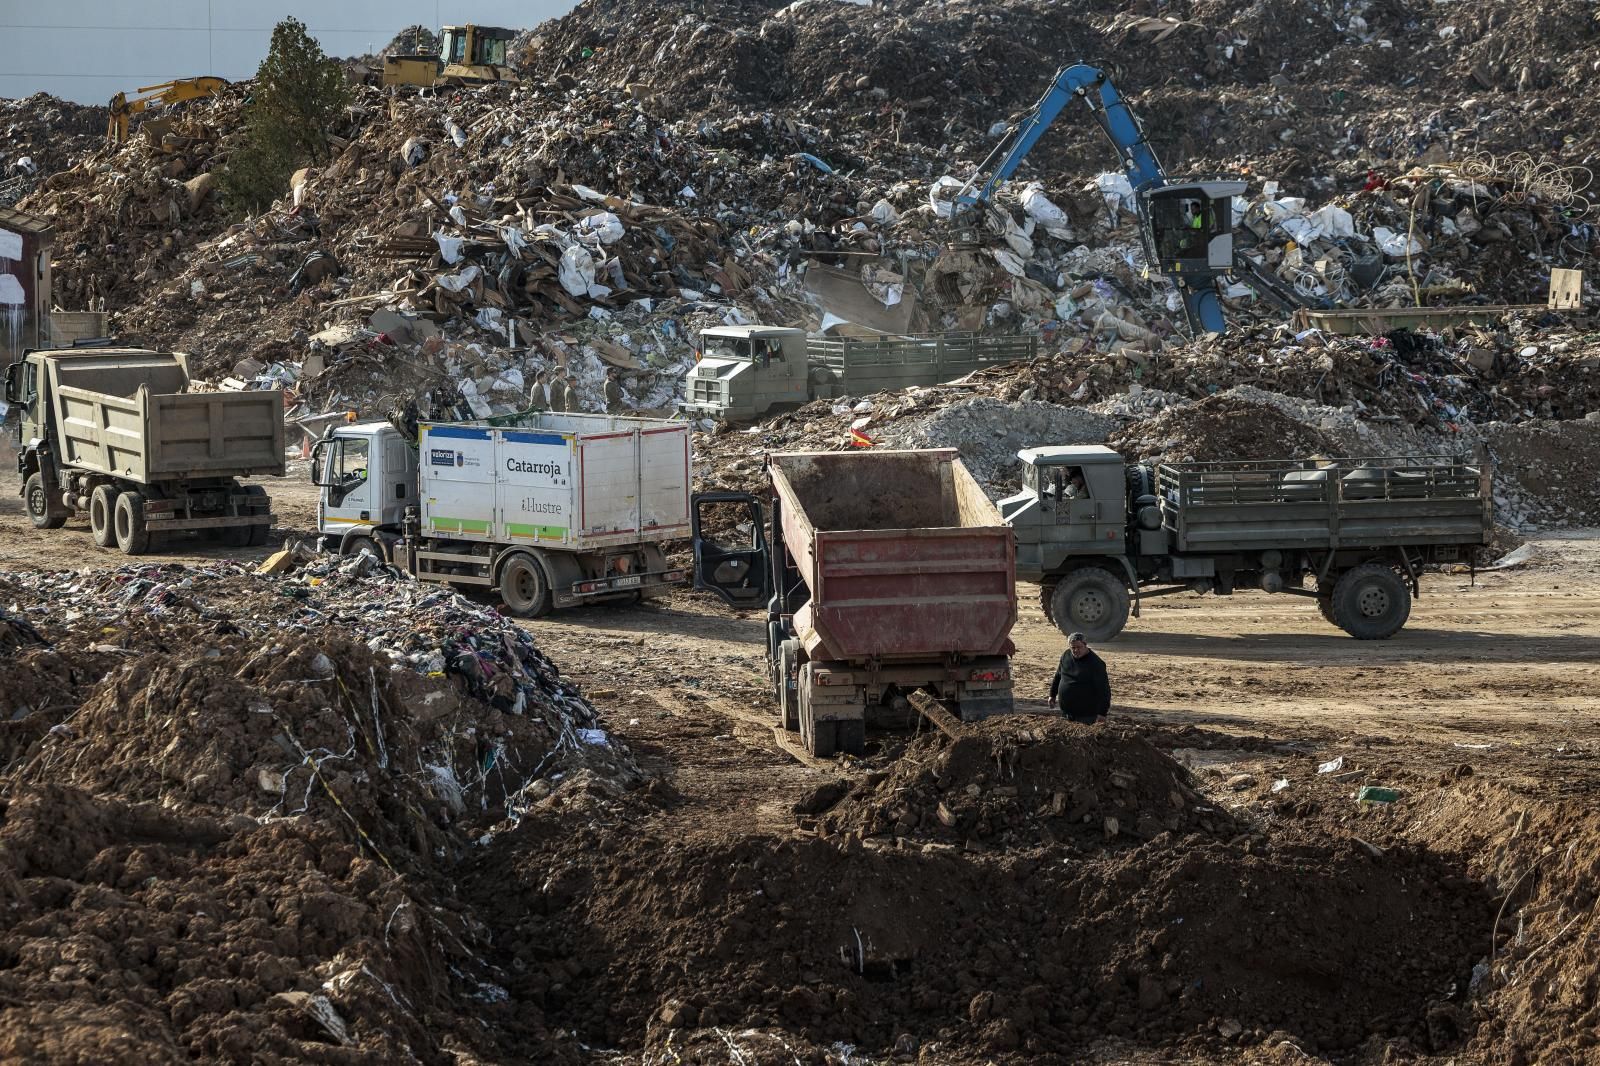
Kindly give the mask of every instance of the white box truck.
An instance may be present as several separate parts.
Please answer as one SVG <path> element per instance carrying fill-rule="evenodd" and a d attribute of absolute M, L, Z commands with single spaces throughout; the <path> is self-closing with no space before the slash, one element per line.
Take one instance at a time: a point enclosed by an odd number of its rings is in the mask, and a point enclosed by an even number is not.
<path fill-rule="evenodd" d="M 495 588 L 510 613 L 529 617 L 585 602 L 635 600 L 687 579 L 687 569 L 670 569 L 661 544 L 688 536 L 691 477 L 691 427 L 682 422 L 597 415 L 529 412 L 524 415 L 469 423 L 420 423 L 414 444 L 387 421 L 331 427 L 314 450 L 313 481 L 319 486 L 318 529 L 344 555 L 366 550 L 430 582 Z"/>

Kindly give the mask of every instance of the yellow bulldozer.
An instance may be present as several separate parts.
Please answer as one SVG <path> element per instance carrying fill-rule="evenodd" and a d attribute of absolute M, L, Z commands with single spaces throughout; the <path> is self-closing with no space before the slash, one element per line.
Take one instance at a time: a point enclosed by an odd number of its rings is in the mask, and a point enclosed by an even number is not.
<path fill-rule="evenodd" d="M 107 141 L 118 146 L 127 142 L 131 118 L 153 107 L 173 104 L 215 95 L 229 84 L 225 79 L 213 76 L 202 76 L 174 80 L 156 85 L 138 88 L 136 92 L 143 95 L 130 99 L 126 93 L 118 92 L 109 102 Z M 161 119 L 144 123 L 146 134 L 159 138 L 161 129 L 154 126 Z"/>
<path fill-rule="evenodd" d="M 440 53 L 386 56 L 380 84 L 385 87 L 403 85 L 435 87 L 517 81 L 507 60 L 507 49 L 517 31 L 504 28 L 470 25 L 442 27 Z"/>

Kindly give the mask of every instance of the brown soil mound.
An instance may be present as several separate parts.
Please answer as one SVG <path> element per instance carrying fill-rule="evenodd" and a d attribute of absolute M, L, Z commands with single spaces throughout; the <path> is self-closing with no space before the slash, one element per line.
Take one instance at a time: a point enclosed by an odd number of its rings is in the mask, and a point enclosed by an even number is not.
<path fill-rule="evenodd" d="M 1171 833 L 1198 831 L 1233 836 L 1238 824 L 1197 792 L 1187 771 L 1140 737 L 1076 726 L 1059 719 L 1030 718 L 1020 720 L 996 719 L 966 727 L 966 734 L 955 741 L 935 732 L 915 740 L 885 775 L 874 775 L 816 820 L 825 833 L 852 833 L 864 837 L 893 836 L 922 841 L 1013 848 L 1058 844 L 1098 845 L 1103 841 L 1131 844 Z"/>
<path fill-rule="evenodd" d="M 1213 396 L 1191 405 L 1170 408 L 1150 420 L 1129 426 L 1110 440 L 1110 445 L 1129 459 L 1161 458 L 1170 461 L 1212 461 L 1286 459 L 1338 452 L 1332 441 L 1317 430 L 1290 418 L 1273 407 L 1227 396 Z"/>
<path fill-rule="evenodd" d="M 817 839 L 666 840 L 630 830 L 526 825 L 514 848 L 491 854 L 466 889 L 499 927 L 517 930 L 501 944 L 513 995 L 542 1004 L 550 1021 L 612 1046 L 681 1046 L 697 1029 L 776 1026 L 819 1047 L 843 1041 L 871 1054 L 919 1045 L 939 1062 L 978 1058 L 1063 1062 L 1107 1034 L 1155 1044 L 1216 1043 L 1245 1031 L 1290 1033 L 1307 1049 L 1350 1049 L 1375 1035 L 1442 1049 L 1459 1036 L 1428 1025 L 1450 985 L 1466 981 L 1494 912 L 1483 892 L 1423 851 L 1396 847 L 1376 861 L 1353 844 L 1318 847 L 1229 846 L 1199 838 L 1157 842 L 1084 860 L 970 859 L 947 853 L 837 845 Z"/>

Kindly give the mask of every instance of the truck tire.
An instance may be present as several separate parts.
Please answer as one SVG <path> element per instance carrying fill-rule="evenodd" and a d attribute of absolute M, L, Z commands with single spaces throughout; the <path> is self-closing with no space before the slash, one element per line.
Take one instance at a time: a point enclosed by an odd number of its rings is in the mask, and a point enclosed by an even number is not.
<path fill-rule="evenodd" d="M 1394 568 L 1384 563 L 1363 563 L 1347 571 L 1339 577 L 1333 588 L 1331 603 L 1334 624 L 1355 638 L 1365 640 L 1386 639 L 1401 629 L 1409 616 L 1411 597 L 1409 588 Z"/>
<path fill-rule="evenodd" d="M 1316 599 L 1319 612 L 1329 624 L 1339 626 L 1333 614 L 1333 597 L 1331 589 L 1324 591 L 1319 587 Z"/>
<path fill-rule="evenodd" d="M 24 494 L 27 508 L 31 522 L 37 529 L 56 529 L 65 524 L 68 515 L 48 491 L 42 473 L 36 472 L 28 477 L 25 484 Z"/>
<path fill-rule="evenodd" d="M 364 550 L 369 551 L 381 564 L 387 561 L 380 545 L 373 538 L 365 536 L 355 536 L 342 545 L 341 555 L 352 558 L 357 556 Z"/>
<path fill-rule="evenodd" d="M 1054 623 L 1053 598 L 1056 587 L 1054 581 L 1040 585 L 1040 595 L 1041 609 L 1047 622 Z"/>
<path fill-rule="evenodd" d="M 1129 617 L 1130 599 L 1125 580 L 1100 566 L 1090 566 L 1071 571 L 1057 582 L 1052 596 L 1051 617 L 1058 629 L 1065 634 L 1080 632 L 1091 642 L 1110 640 L 1122 631 Z"/>
<path fill-rule="evenodd" d="M 509 613 L 517 617 L 536 618 L 549 612 L 552 600 L 548 581 L 540 564 L 532 556 L 519 552 L 506 559 L 500 571 L 499 590 L 502 601 Z"/>
<path fill-rule="evenodd" d="M 798 653 L 800 645 L 798 640 L 789 639 L 780 642 L 775 671 L 775 681 L 780 721 L 786 730 L 799 731 L 799 726 L 797 685 L 790 684 L 790 679 L 795 675 Z"/>
<path fill-rule="evenodd" d="M 124 554 L 134 556 L 145 554 L 149 551 L 151 536 L 146 526 L 144 494 L 136 492 L 124 492 L 117 496 L 113 513 L 113 524 L 115 528 L 117 545 Z"/>
<path fill-rule="evenodd" d="M 108 548 L 117 546 L 117 539 L 114 528 L 114 522 L 118 493 L 112 485 L 103 484 L 96 487 L 90 495 L 89 516 L 92 541 L 96 546 Z"/>
<path fill-rule="evenodd" d="M 260 486 L 246 486 L 242 492 L 252 498 L 252 512 L 259 514 L 270 513 L 270 502 L 266 490 Z M 265 544 L 269 536 L 270 528 L 268 524 L 249 525 L 245 546 L 258 547 Z M 380 550 L 377 554 L 380 561 L 384 558 Z"/>
<path fill-rule="evenodd" d="M 865 754 L 866 723 L 864 719 L 834 721 L 835 746 L 837 751 L 860 757 Z"/>

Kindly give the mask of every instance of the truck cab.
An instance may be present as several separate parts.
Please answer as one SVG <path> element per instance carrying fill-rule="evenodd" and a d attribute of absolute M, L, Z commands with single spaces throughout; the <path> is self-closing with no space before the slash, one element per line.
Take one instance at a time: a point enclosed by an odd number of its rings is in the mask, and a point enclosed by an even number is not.
<path fill-rule="evenodd" d="M 714 327 L 702 332 L 699 360 L 686 376 L 683 410 L 688 416 L 750 422 L 776 405 L 802 405 L 810 399 L 806 333 L 801 329 L 753 325 Z"/>
<path fill-rule="evenodd" d="M 1016 532 L 1018 572 L 1025 579 L 1038 580 L 1041 575 L 1061 568 L 1071 556 L 1123 556 L 1126 552 L 1127 479 L 1123 457 L 1108 447 L 1095 445 L 1029 448 L 1017 453 L 1023 464 L 1023 489 L 999 503 L 1002 515 Z"/>
<path fill-rule="evenodd" d="M 317 507 L 318 530 L 341 544 L 356 536 L 377 539 L 377 531 L 398 531 L 407 508 L 416 506 L 417 456 L 389 422 L 368 422 L 336 427 L 313 450 L 312 471 L 313 483 L 321 487 Z"/>

